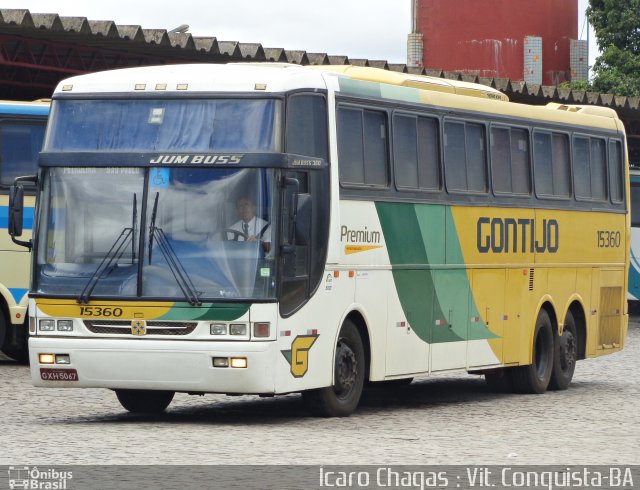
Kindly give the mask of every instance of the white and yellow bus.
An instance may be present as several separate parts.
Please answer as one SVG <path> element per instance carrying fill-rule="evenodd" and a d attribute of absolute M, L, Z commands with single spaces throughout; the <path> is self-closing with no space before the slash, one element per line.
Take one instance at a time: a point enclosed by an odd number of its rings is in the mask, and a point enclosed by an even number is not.
<path fill-rule="evenodd" d="M 152 66 L 86 75 L 65 80 L 56 88 L 41 163 L 30 297 L 30 358 L 33 383 L 45 387 L 100 387 L 114 389 L 121 404 L 132 412 L 163 411 L 177 392 L 269 395 L 301 392 L 312 411 L 325 416 L 345 416 L 356 410 L 365 382 L 407 383 L 416 376 L 460 370 L 482 375 L 497 389 L 534 393 L 569 387 L 577 361 L 622 350 L 628 322 L 625 300 L 629 253 L 628 177 L 624 129 L 614 111 L 604 108 L 550 104 L 542 108 L 512 103 L 497 90 L 478 85 L 349 66 L 310 67 L 270 64 Z M 15 186 L 12 232 L 20 236 L 21 189 Z"/>
<path fill-rule="evenodd" d="M 8 192 L 16 177 L 35 173 L 37 169 L 37 157 L 42 145 L 49 108 L 49 103 L 45 101 L 24 102 L 12 101 L 0 101 L 0 228 L 4 228 L 5 232 L 0 240 L 0 348 L 4 354 L 20 361 L 28 360 L 27 343 L 28 339 L 27 318 L 29 275 L 30 260 L 28 250 L 13 243 L 6 232 L 8 220 Z M 28 195 L 24 212 L 25 228 L 31 230 L 34 214 L 35 186 L 25 188 Z"/>

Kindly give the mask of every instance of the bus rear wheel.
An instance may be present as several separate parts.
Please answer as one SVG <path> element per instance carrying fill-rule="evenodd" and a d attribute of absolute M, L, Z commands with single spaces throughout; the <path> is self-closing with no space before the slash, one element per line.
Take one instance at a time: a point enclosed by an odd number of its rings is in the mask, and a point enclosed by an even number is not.
<path fill-rule="evenodd" d="M 334 385 L 332 386 L 303 392 L 303 399 L 312 413 L 319 416 L 330 417 L 339 417 L 348 416 L 356 409 L 362 394 L 365 376 L 365 355 L 363 343 L 357 328 L 351 321 L 347 320 L 342 326 L 336 346 L 334 372 Z"/>
<path fill-rule="evenodd" d="M 569 311 L 566 318 L 562 335 L 556 337 L 556 342 L 553 366 L 549 388 L 553 390 L 566 390 L 570 384 L 574 374 L 578 353 L 578 340 L 574 317 Z"/>
<path fill-rule="evenodd" d="M 171 402 L 176 393 L 169 391 L 133 390 L 120 389 L 115 391 L 117 398 L 123 407 L 130 412 L 135 413 L 145 413 L 150 414 L 163 412 Z"/>
<path fill-rule="evenodd" d="M 534 335 L 533 348 L 532 364 L 515 368 L 509 372 L 514 390 L 520 393 L 540 394 L 545 392 L 549 384 L 553 367 L 554 359 L 554 334 L 550 318 L 546 310 L 542 309 L 539 314 L 536 323 Z"/>

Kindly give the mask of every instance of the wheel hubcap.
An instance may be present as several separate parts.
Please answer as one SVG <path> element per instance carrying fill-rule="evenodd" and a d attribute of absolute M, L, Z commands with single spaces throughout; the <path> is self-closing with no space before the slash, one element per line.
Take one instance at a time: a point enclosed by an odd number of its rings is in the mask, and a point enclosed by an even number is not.
<path fill-rule="evenodd" d="M 560 359 L 561 367 L 563 371 L 567 371 L 572 368 L 576 361 L 576 347 L 575 338 L 572 332 L 568 331 L 565 331 L 562 336 L 560 340 Z"/>
<path fill-rule="evenodd" d="M 357 363 L 355 354 L 351 348 L 343 341 L 340 341 L 337 347 L 335 373 L 335 393 L 341 397 L 348 395 L 355 385 L 357 376 Z"/>

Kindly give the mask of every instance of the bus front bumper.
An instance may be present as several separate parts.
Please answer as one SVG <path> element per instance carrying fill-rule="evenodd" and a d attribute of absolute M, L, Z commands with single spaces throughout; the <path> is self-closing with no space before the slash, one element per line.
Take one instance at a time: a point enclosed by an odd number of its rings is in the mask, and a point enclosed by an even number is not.
<path fill-rule="evenodd" d="M 251 394 L 273 394 L 275 389 L 274 375 L 277 356 L 276 342 L 196 341 L 186 341 L 139 339 L 127 339 L 30 337 L 29 343 L 31 374 L 34 386 L 49 387 L 67 387 L 162 390 L 184 392 Z M 246 358 L 246 368 L 214 367 L 213 358 Z M 40 364 L 40 354 L 69 355 L 69 364 Z"/>

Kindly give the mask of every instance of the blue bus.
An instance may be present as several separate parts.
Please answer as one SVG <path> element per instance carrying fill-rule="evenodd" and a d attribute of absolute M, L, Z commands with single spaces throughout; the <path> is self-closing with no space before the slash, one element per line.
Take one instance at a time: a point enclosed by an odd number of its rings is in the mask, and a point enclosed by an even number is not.
<path fill-rule="evenodd" d="M 37 174 L 37 158 L 42 146 L 50 103 L 44 100 L 30 102 L 0 101 L 0 228 L 8 228 L 8 200 L 9 188 L 16 177 Z M 24 362 L 28 360 L 27 340 L 28 341 L 27 315 L 30 260 L 28 250 L 13 243 L 6 232 L 0 234 L 0 348 L 4 354 L 16 360 Z M 30 234 L 33 219 L 35 200 L 35 187 L 26 187 L 27 195 L 25 200 L 24 221 L 27 234 Z"/>

